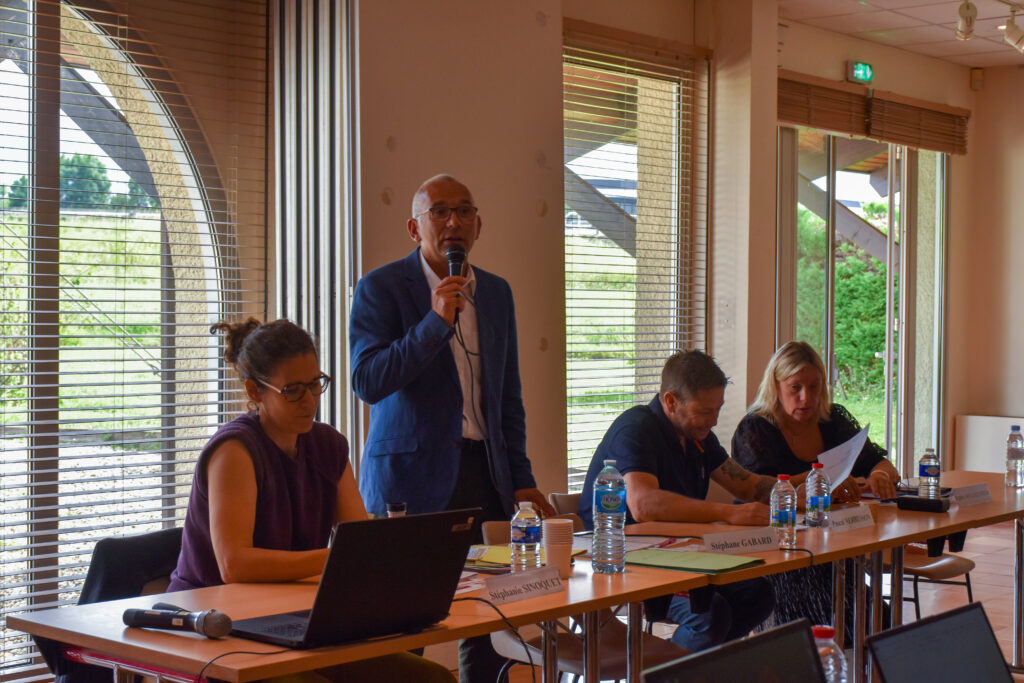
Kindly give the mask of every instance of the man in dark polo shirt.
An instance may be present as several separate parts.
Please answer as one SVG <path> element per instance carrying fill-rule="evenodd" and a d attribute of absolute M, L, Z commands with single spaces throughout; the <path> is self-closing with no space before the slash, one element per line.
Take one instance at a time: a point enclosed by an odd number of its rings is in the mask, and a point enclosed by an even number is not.
<path fill-rule="evenodd" d="M 660 392 L 648 405 L 629 408 L 613 422 L 594 455 L 587 474 L 580 502 L 580 514 L 587 528 L 592 528 L 593 484 L 606 459 L 613 459 L 625 479 L 627 496 L 627 521 L 724 522 L 739 525 L 767 526 L 770 522 L 769 498 L 776 479 L 751 473 L 731 459 L 712 432 L 723 404 L 727 378 L 711 357 L 697 350 L 674 353 L 664 364 Z M 768 582 L 761 578 L 713 587 L 709 606 L 693 606 L 688 596 L 673 596 L 668 608 L 668 618 L 679 625 L 672 637 L 674 643 L 695 652 L 747 634 L 771 614 L 775 598 Z M 711 479 L 745 503 L 736 505 L 705 501 Z"/>

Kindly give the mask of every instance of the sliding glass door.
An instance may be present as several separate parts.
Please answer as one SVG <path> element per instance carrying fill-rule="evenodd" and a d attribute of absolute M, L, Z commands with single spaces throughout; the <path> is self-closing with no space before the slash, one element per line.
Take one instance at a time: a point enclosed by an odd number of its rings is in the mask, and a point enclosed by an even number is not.
<path fill-rule="evenodd" d="M 862 424 L 870 424 L 870 437 L 887 448 L 894 463 L 905 473 L 923 447 L 938 446 L 941 376 L 943 259 L 946 155 L 866 139 L 833 135 L 809 128 L 779 128 L 779 260 L 777 344 L 796 338 L 816 346 L 827 366 L 834 400 L 846 406 Z"/>

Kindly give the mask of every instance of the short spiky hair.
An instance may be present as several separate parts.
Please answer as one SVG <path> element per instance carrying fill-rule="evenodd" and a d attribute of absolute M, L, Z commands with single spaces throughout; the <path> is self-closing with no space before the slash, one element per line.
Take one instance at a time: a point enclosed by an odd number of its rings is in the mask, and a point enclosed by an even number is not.
<path fill-rule="evenodd" d="M 724 387 L 728 384 L 728 379 L 712 357 L 698 350 L 678 351 L 669 357 L 665 363 L 662 371 L 660 393 L 661 397 L 670 392 L 683 401 L 691 400 L 699 393 L 706 390 Z"/>

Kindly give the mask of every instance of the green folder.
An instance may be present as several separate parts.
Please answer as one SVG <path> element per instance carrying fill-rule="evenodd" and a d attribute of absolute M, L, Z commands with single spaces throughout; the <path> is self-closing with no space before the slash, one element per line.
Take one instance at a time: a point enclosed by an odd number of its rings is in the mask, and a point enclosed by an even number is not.
<path fill-rule="evenodd" d="M 725 554 L 673 550 L 650 548 L 626 553 L 625 560 L 627 564 L 712 574 L 716 574 L 765 563 L 763 558 Z"/>

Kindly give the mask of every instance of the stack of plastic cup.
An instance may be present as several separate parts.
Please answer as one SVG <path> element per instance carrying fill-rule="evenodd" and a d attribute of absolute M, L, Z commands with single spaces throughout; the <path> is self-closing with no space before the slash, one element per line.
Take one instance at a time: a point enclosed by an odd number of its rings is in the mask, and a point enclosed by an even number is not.
<path fill-rule="evenodd" d="M 572 576 L 572 568 L 571 563 L 573 540 L 573 520 L 567 519 L 554 518 L 543 520 L 542 544 L 545 556 L 545 563 L 549 566 L 557 566 L 560 578 L 568 578 Z"/>

